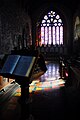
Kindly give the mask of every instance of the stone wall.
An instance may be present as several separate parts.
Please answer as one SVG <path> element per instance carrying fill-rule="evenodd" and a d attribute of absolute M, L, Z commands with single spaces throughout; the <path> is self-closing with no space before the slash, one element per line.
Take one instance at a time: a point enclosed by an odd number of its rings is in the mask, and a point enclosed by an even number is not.
<path fill-rule="evenodd" d="M 25 38 L 29 45 L 30 43 L 31 45 L 31 21 L 28 15 L 25 11 L 25 8 L 24 10 L 19 2 L 18 3 L 14 2 L 10 1 L 12 2 L 4 2 L 0 8 L 0 54 L 5 54 L 10 53 L 11 50 L 18 45 L 18 39 L 20 35 L 22 38 L 23 29 L 25 29 Z"/>

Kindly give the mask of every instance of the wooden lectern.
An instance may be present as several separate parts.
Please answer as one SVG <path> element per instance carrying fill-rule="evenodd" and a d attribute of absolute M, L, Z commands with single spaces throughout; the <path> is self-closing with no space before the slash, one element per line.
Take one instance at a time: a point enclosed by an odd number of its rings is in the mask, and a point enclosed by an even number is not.
<path fill-rule="evenodd" d="M 15 83 L 16 81 L 20 86 L 21 84 L 21 97 L 19 101 L 20 103 L 22 112 L 21 113 L 21 120 L 27 120 L 25 119 L 29 118 L 29 86 L 30 82 L 35 78 L 33 77 L 35 72 L 33 71 L 36 71 L 38 68 L 36 69 L 37 64 L 39 63 L 39 68 L 40 68 L 41 64 L 43 68 L 41 68 L 42 70 L 39 71 L 41 72 L 40 76 L 45 73 L 47 69 L 45 63 L 42 58 L 40 59 L 41 54 L 39 57 L 39 55 L 25 54 L 20 54 L 16 53 L 18 54 L 12 54 L 8 55 L 8 56 L 0 73 L 0 75 L 1 75 L 7 78 L 15 79 Z M 40 62 L 41 61 L 43 62 Z"/>

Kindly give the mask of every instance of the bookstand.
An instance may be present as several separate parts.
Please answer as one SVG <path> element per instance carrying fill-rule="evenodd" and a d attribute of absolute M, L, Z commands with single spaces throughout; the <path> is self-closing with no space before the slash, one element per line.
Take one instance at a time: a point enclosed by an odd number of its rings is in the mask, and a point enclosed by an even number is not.
<path fill-rule="evenodd" d="M 28 119 L 30 114 L 29 113 L 29 87 L 30 79 L 35 67 L 34 67 L 36 63 L 37 59 L 38 58 L 33 56 L 17 55 L 9 55 L 7 58 L 7 59 L 0 73 L 1 75 L 9 78 L 15 79 L 16 82 L 20 85 L 21 85 L 21 96 L 18 102 L 20 103 L 21 107 L 21 120 L 25 120 Z"/>
<path fill-rule="evenodd" d="M 36 77 L 39 77 L 46 72 L 47 68 L 46 69 L 45 61 L 43 55 L 39 54 L 38 51 L 32 50 L 24 50 L 26 49 L 22 50 L 12 51 L 12 54 L 8 56 L 6 61 L 0 73 L 1 76 L 2 74 L 2 76 L 10 78 L 15 79 L 16 82 L 20 85 L 21 85 L 21 96 L 19 100 L 19 102 L 21 106 L 21 120 L 25 120 L 29 119 L 30 115 L 29 110 L 29 85 L 32 80 Z M 36 70 L 35 71 L 36 66 L 37 64 L 38 66 Z M 33 73 L 36 73 L 34 72 L 37 71 L 37 75 Z"/>

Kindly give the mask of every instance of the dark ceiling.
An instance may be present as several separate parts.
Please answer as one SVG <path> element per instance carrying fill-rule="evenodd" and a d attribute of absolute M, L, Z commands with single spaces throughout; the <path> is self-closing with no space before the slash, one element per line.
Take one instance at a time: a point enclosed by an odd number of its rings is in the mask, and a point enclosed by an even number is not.
<path fill-rule="evenodd" d="M 58 4 L 62 5 L 68 9 L 72 12 L 76 12 L 75 11 L 77 8 L 80 2 L 79 0 L 68 0 L 70 1 L 66 0 L 24 0 L 24 5 L 25 4 L 28 5 L 29 9 L 31 12 L 35 11 L 44 4 L 50 4 L 48 5 L 53 4 L 57 4 L 60 5 Z M 22 0 L 22 1 L 23 1 L 23 0 Z"/>
<path fill-rule="evenodd" d="M 21 2 L 24 8 L 25 6 L 27 8 L 28 7 L 30 11 L 31 12 L 35 11 L 39 8 L 44 4 L 50 4 L 48 5 L 53 4 L 51 5 L 56 4 L 60 5 L 58 4 L 62 5 L 73 12 L 76 10 L 80 2 L 79 0 L 68 0 L 70 1 L 66 0 L 0 0 L 0 3 L 3 2 L 1 3 L 6 2 L 10 1 L 10 2 L 14 1 L 18 3 L 20 3 Z"/>

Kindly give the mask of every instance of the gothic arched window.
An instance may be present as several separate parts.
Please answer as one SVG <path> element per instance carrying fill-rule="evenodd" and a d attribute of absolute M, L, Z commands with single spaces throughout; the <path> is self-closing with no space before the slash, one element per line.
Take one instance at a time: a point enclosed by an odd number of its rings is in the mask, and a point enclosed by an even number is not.
<path fill-rule="evenodd" d="M 62 44 L 63 44 L 63 24 L 62 20 L 58 14 L 55 13 L 57 12 L 51 11 L 46 15 L 45 14 L 44 18 L 41 23 L 41 39 L 40 44 L 42 45 L 43 44 L 47 45 L 45 44 L 54 44 L 52 45 L 59 44 L 57 45 Z"/>

